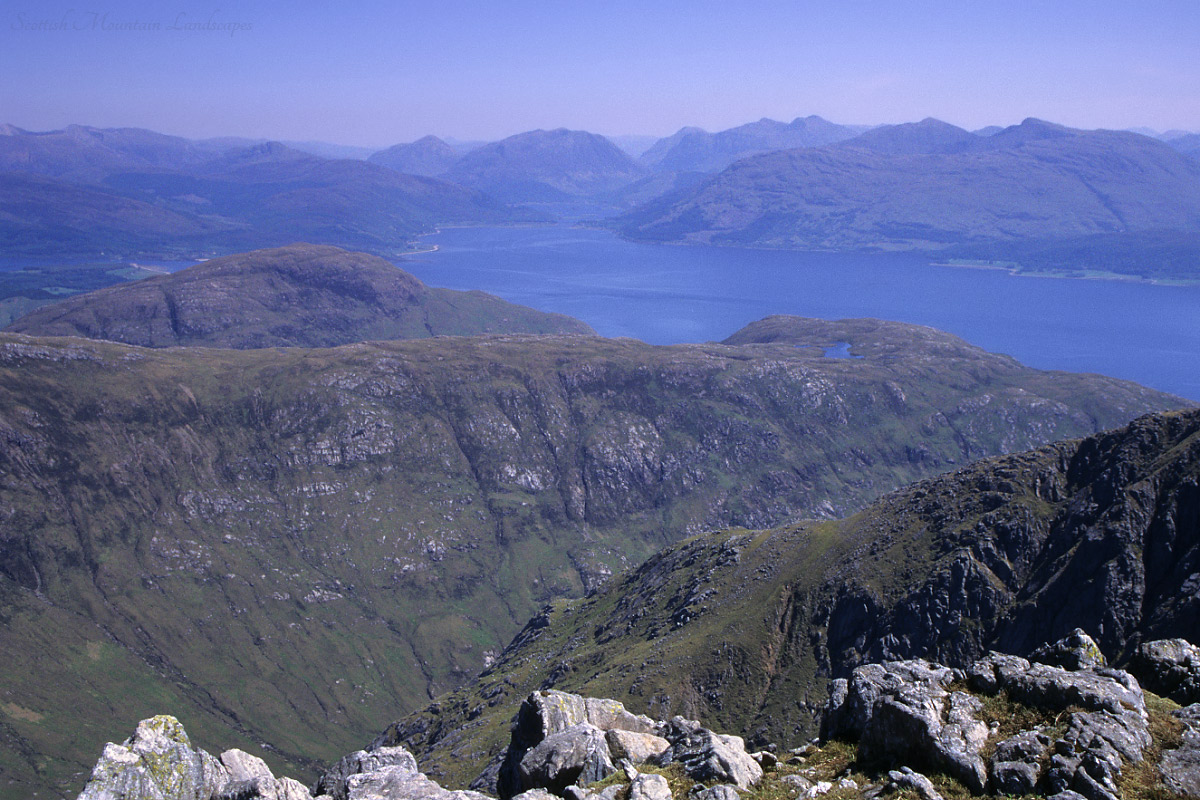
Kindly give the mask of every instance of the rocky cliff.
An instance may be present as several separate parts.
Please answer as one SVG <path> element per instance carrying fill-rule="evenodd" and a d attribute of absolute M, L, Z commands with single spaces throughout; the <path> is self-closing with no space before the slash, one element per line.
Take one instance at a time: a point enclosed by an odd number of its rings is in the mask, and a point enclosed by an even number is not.
<path fill-rule="evenodd" d="M 245 750 L 272 743 L 263 756 L 277 768 L 305 768 L 350 749 L 397 717 L 484 669 L 540 605 L 600 587 L 608 577 L 683 536 L 730 525 L 767 526 L 796 518 L 846 514 L 896 486 L 983 456 L 1100 429 L 1181 401 L 1125 382 L 1032 370 L 928 329 L 886 323 L 773 320 L 786 342 L 664 347 L 578 336 L 448 338 L 354 345 L 330 350 L 145 349 L 101 342 L 0 335 L 0 645 L 8 667 L 0 678 L 0 767 L 15 796 L 26 797 L 29 786 L 66 785 L 92 760 L 94 742 L 117 739 L 139 719 L 170 708 L 205 740 Z M 597 636 L 641 636 L 679 629 L 707 603 L 703 580 L 679 570 L 681 593 L 662 620 L 653 587 L 625 583 L 630 599 Z M 720 564 L 726 544 L 670 550 L 636 575 L 667 574 L 680 558 Z M 827 614 L 850 625 L 864 596 L 851 582 Z M 828 651 L 840 669 L 855 641 L 834 624 Z M 834 526 L 800 562 L 826 571 L 820 550 L 844 541 Z M 798 529 L 770 540 L 782 559 L 809 534 Z M 755 591 L 768 585 L 748 574 L 719 569 Z M 715 663 L 694 675 L 699 690 L 724 669 Z M 824 350 L 840 342 L 861 358 L 827 358 Z M 647 693 L 662 676 L 656 667 L 644 671 Z M 763 575 L 793 569 L 785 557 Z M 773 609 L 784 585 L 771 582 Z"/>

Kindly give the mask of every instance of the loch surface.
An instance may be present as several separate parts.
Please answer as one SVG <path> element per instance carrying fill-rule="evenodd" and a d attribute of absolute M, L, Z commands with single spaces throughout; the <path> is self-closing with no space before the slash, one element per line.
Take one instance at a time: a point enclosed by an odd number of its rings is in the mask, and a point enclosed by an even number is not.
<path fill-rule="evenodd" d="M 643 244 L 625 241 L 606 231 L 565 226 L 448 229 L 422 239 L 438 251 L 408 257 L 396 263 L 430 285 L 459 289 L 478 289 L 540 309 L 568 314 L 590 323 L 601 335 L 634 337 L 655 344 L 719 341 L 748 323 L 774 313 L 826 318 L 876 317 L 932 326 L 955 334 L 990 351 L 1005 353 L 1038 368 L 1100 373 L 1132 380 L 1200 402 L 1200 287 L 1161 286 L 1130 281 L 1084 280 L 1015 276 L 1003 271 L 933 266 L 926 255 L 817 253 Z"/>

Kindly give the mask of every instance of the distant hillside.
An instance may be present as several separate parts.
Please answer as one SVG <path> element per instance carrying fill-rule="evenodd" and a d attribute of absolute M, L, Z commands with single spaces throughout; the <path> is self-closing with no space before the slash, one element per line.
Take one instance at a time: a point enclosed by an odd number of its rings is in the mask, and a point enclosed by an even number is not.
<path fill-rule="evenodd" d="M 1167 142 L 1169 146 L 1178 151 L 1193 158 L 1200 159 L 1200 134 L 1187 134 L 1172 139 Z"/>
<path fill-rule="evenodd" d="M 96 182 L 117 172 L 166 169 L 178 170 L 199 164 L 231 148 L 231 144 L 219 140 L 195 141 L 142 129 L 128 128 L 104 129 L 75 125 L 56 131 L 32 132 L 4 124 L 0 129 L 0 172 L 27 172 L 71 181 Z"/>
<path fill-rule="evenodd" d="M 570 318 L 511 304 L 484 293 L 428 288 L 417 279 L 381 258 L 328 246 L 296 245 L 220 258 L 170 274 L 119 285 L 81 295 L 39 309 L 14 322 L 7 330 L 41 336 L 79 336 L 151 347 L 189 346 L 226 347 L 241 349 L 269 347 L 329 347 L 361 341 L 491 333 L 594 333 L 586 324 Z"/>
<path fill-rule="evenodd" d="M 715 133 L 709 133 L 699 128 L 686 127 L 671 136 L 658 141 L 640 157 L 640 161 L 658 171 L 691 172 L 716 172 L 745 157 L 769 151 L 824 145 L 852 138 L 864 130 L 864 126 L 845 126 L 834 124 L 816 115 L 793 120 L 790 124 L 767 119 Z"/>
<path fill-rule="evenodd" d="M 402 173 L 434 177 L 444 174 L 459 159 L 459 153 L 447 143 L 434 136 L 426 136 L 411 143 L 399 144 L 385 150 L 374 153 L 367 159 L 371 162 L 390 168 Z"/>
<path fill-rule="evenodd" d="M 685 197 L 654 201 L 620 218 L 616 223 L 627 236 L 651 240 L 816 249 L 935 249 L 992 242 L 1053 241 L 1108 234 L 1139 236 L 1167 231 L 1200 232 L 1200 165 L 1160 142 L 1133 133 L 1071 130 L 1032 119 L 984 138 L 931 119 L 921 123 L 881 128 L 836 145 L 770 153 L 741 160 Z"/>
<path fill-rule="evenodd" d="M 0 334 L 0 648 L 0 798 L 28 798 L 28 783 L 78 788 L 100 742 L 122 739 L 136 720 L 170 708 L 213 745 L 252 748 L 276 764 L 305 770 L 362 745 L 392 720 L 476 676 L 544 603 L 596 589 L 610 576 L 685 536 L 733 525 L 764 527 L 805 517 L 845 515 L 898 486 L 984 456 L 1102 429 L 1184 401 L 1119 380 L 1034 370 L 926 328 L 868 320 L 837 322 L 773 318 L 738 340 L 778 337 L 777 344 L 657 346 L 585 336 L 483 336 L 364 343 L 328 349 L 228 350 L 188 346 L 157 350 L 105 342 Z M 839 344 L 862 358 L 825 358 Z"/>
<path fill-rule="evenodd" d="M 647 170 L 602 136 L 585 132 L 557 129 L 550 131 L 538 130 L 520 134 L 483 146 L 464 155 L 444 176 L 446 180 L 476 189 L 507 202 L 550 202 L 611 192 L 643 176 Z"/>
<path fill-rule="evenodd" d="M 590 598 L 553 604 L 533 619 L 477 681 L 394 725 L 383 738 L 404 741 L 430 774 L 464 787 L 508 742 L 512 714 L 530 691 L 552 688 L 620 699 L 637 712 L 715 721 L 761 747 L 766 741 L 793 748 L 814 736 L 829 682 L 862 663 L 921 657 L 963 668 L 990 649 L 1023 655 L 1079 626 L 1094 633 L 1104 653 L 1117 664 L 1127 662 L 1140 642 L 1166 637 L 1200 638 L 1200 524 L 1200 411 L 1143 417 L 1124 429 L 977 463 L 958 473 L 922 482 L 887 496 L 860 513 L 837 522 L 808 522 L 763 533 L 740 530 L 702 535 L 664 550 Z"/>

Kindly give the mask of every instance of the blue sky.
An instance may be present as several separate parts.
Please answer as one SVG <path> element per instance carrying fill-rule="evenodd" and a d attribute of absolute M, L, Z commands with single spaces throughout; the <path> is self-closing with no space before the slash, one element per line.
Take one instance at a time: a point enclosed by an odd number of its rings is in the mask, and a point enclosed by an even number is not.
<path fill-rule="evenodd" d="M 1200 1 L 1087 2 L 950 0 L 934 2 L 755 2 L 558 0 L 554 2 L 163 2 L 0 0 L 0 121 L 38 131 L 71 124 L 137 126 L 193 137 L 231 135 L 385 146 L 431 133 L 463 139 L 493 139 L 534 128 L 569 127 L 609 134 L 669 134 L 685 124 L 720 130 L 763 117 L 785 120 L 814 113 L 844 124 L 902 122 L 933 116 L 970 128 L 1040 117 L 1075 126 L 1200 130 Z"/>

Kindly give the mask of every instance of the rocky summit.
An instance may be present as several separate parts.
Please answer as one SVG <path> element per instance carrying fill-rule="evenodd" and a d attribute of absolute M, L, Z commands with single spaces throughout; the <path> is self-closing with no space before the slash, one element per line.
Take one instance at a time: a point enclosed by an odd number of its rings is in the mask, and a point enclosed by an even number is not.
<path fill-rule="evenodd" d="M 1108 667 L 1095 642 L 1081 629 L 1041 650 L 1041 661 L 992 652 L 963 670 L 919 659 L 866 664 L 831 685 L 819 739 L 784 753 L 774 742 L 751 753 L 740 736 L 718 733 L 680 715 L 664 721 L 629 712 L 620 702 L 548 690 L 526 696 L 514 719 L 507 747 L 483 771 L 475 786 L 507 800 L 766 800 L 777 798 L 857 800 L 916 796 L 926 800 L 973 796 L 1053 797 L 1057 800 L 1130 800 L 1194 796 L 1200 785 L 1200 704 L 1183 707 L 1144 690 L 1131 673 Z M 161 716 L 142 721 L 129 741 L 106 745 L 79 800 L 490 800 L 491 795 L 472 789 L 448 790 L 420 771 L 416 758 L 386 734 L 326 768 L 310 789 L 290 778 L 276 778 L 261 759 L 234 748 L 216 757 L 194 747 L 175 718 Z"/>
<path fill-rule="evenodd" d="M 572 318 L 511 304 L 488 294 L 426 287 L 421 281 L 379 257 L 328 246 L 297 244 L 286 247 L 248 252 L 216 259 L 176 272 L 87 293 L 38 309 L 14 322 L 7 330 L 38 336 L 77 336 L 149 347 L 198 346 L 244 349 L 275 347 L 329 347 L 363 341 L 493 333 L 594 333 L 589 326 Z"/>

